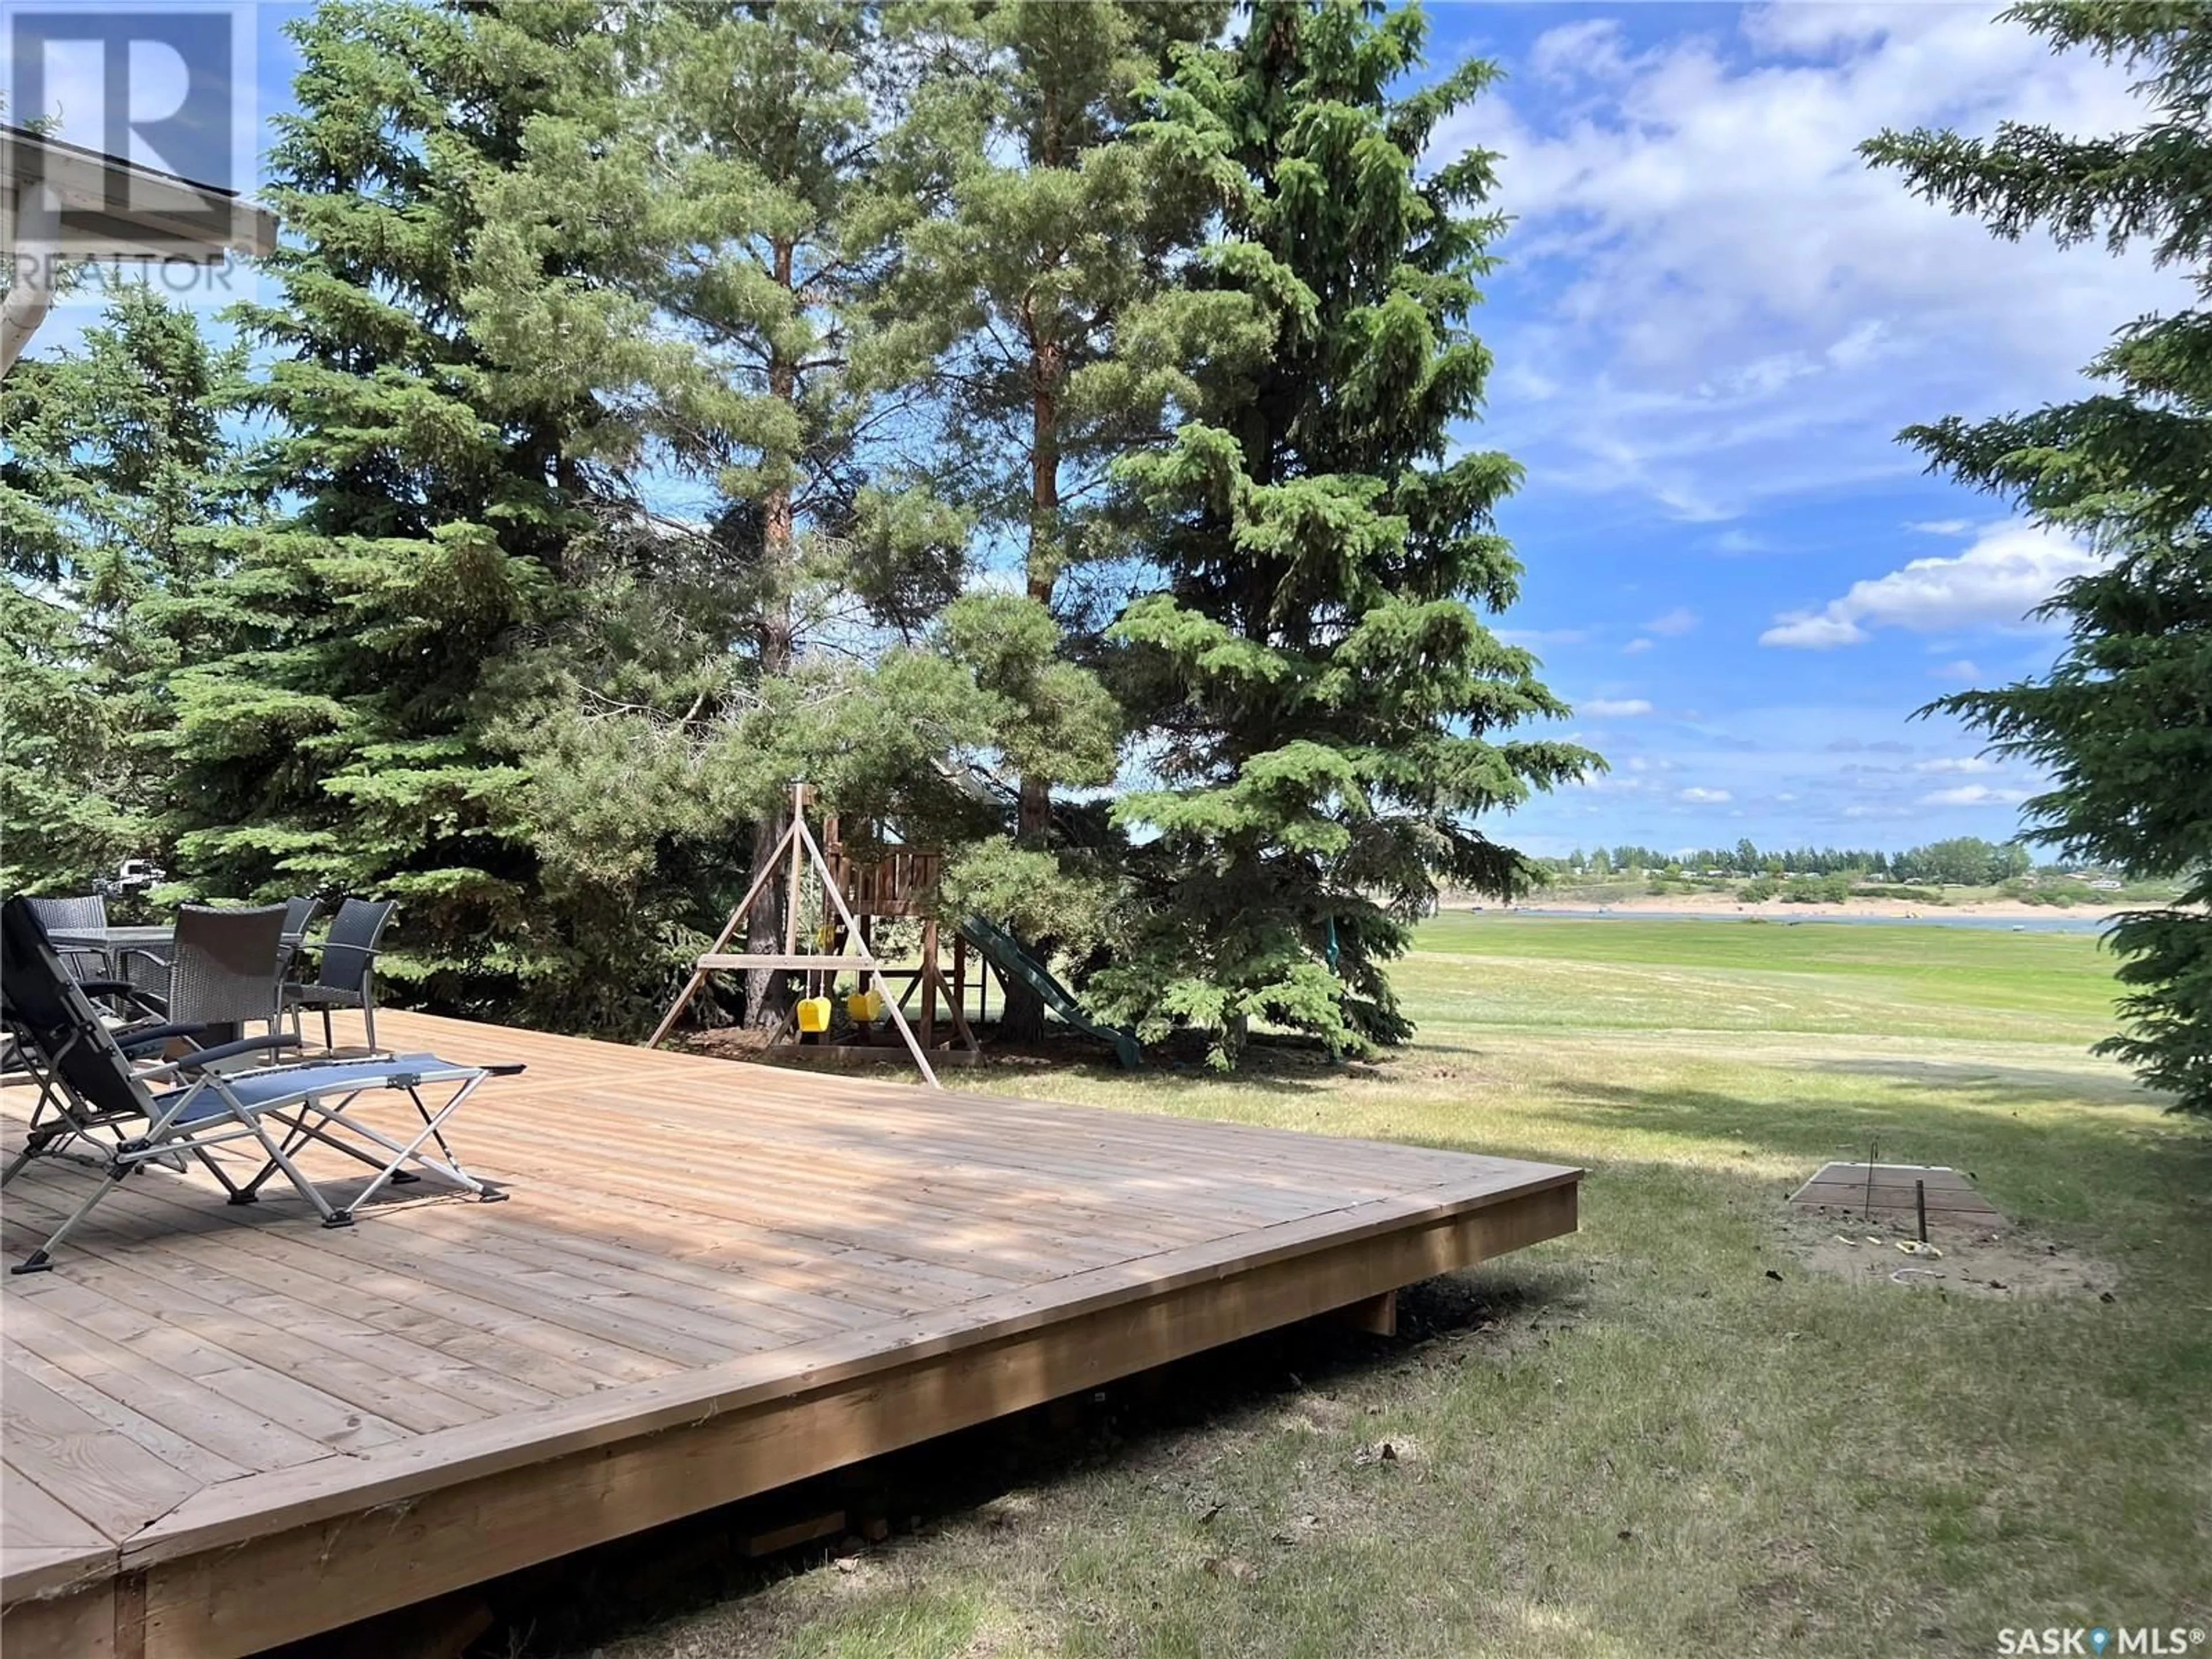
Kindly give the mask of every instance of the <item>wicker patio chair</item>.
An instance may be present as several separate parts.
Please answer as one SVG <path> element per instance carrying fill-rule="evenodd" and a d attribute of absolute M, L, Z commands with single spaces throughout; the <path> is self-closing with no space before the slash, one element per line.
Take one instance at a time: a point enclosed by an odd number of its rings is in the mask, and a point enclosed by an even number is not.
<path fill-rule="evenodd" d="M 319 948 L 321 953 L 318 974 L 313 981 L 288 982 L 283 988 L 284 1005 L 291 1012 L 295 1034 L 301 1034 L 301 1010 L 309 1006 L 320 1008 L 327 1050 L 335 1047 L 331 1016 L 334 1007 L 360 1007 L 363 1012 L 366 1038 L 370 1051 L 380 1052 L 375 1032 L 374 967 L 380 940 L 395 907 L 391 902 L 374 902 L 349 898 L 342 902 Z"/>
<path fill-rule="evenodd" d="M 306 932 L 320 909 L 320 900 L 312 896 L 295 896 L 286 901 L 283 939 L 284 970 L 288 971 L 305 941 Z"/>
<path fill-rule="evenodd" d="M 254 907 L 181 907 L 179 912 L 162 1015 L 171 1022 L 210 1026 L 266 1021 L 272 1033 L 280 1027 L 282 1014 L 280 978 L 285 956 L 283 940 L 287 906 L 271 905 Z"/>
<path fill-rule="evenodd" d="M 47 930 L 86 929 L 104 930 L 109 926 L 104 896 L 97 895 L 77 896 L 30 896 L 25 902 Z M 79 980 L 109 977 L 109 964 L 98 951 L 58 947 L 65 969 Z"/>

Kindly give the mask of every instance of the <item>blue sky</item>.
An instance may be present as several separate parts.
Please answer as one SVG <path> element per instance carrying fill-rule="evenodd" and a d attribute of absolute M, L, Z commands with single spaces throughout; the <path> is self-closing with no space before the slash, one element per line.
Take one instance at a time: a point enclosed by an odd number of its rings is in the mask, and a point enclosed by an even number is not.
<path fill-rule="evenodd" d="M 1924 475 L 1897 429 L 1945 413 L 1990 414 L 2075 395 L 2084 364 L 2120 323 L 2183 297 L 2179 278 L 2098 249 L 2002 243 L 1863 167 L 1852 146 L 1884 126 L 1948 125 L 1980 132 L 2010 117 L 2081 131 L 2118 131 L 2140 118 L 2123 72 L 2075 54 L 2062 58 L 1982 4 L 1537 4 L 1434 6 L 1431 60 L 1439 70 L 1473 54 L 1500 61 L 1506 82 L 1438 133 L 1439 155 L 1474 143 L 1503 152 L 1501 207 L 1515 216 L 1479 327 L 1498 362 L 1486 419 L 1462 436 L 1519 458 L 1528 480 L 1504 517 L 1528 568 L 1522 601 L 1498 625 L 1543 657 L 1548 681 L 1577 708 L 1566 728 L 1613 762 L 1607 778 L 1534 802 L 1498 830 L 1534 853 L 1626 841 L 1674 848 L 1753 840 L 1897 847 L 1951 834 L 2009 835 L 2035 777 L 1981 760 L 1955 726 L 1910 717 L 1932 695 L 2041 672 L 2055 642 L 2021 617 L 2089 554 L 2009 519 L 2002 504 Z M 261 121 L 288 106 L 295 58 L 280 28 L 299 6 L 240 6 L 255 43 Z"/>
<path fill-rule="evenodd" d="M 2075 54 L 2063 58 L 1981 5 L 1533 5 L 1439 8 L 1431 55 L 1494 57 L 1509 72 L 1500 93 L 1461 116 L 1438 148 L 1478 143 L 1503 153 L 1501 206 L 1516 216 L 1480 327 L 1498 362 L 1487 420 L 1468 437 L 1522 459 L 1528 481 L 1504 517 L 1528 567 L 1522 599 L 1502 625 L 1542 656 L 1550 684 L 1577 707 L 1571 729 L 1613 763 L 1609 776 L 1524 809 L 1507 833 L 1530 851 L 1559 853 L 1577 843 L 1905 845 L 1950 834 L 2010 835 L 2035 776 L 1984 761 L 1954 724 L 1910 717 L 1932 695 L 2041 672 L 2053 658 L 2054 636 L 2021 625 L 2021 615 L 2090 556 L 2009 519 L 2002 503 L 1925 475 L 1896 431 L 1947 414 L 1985 415 L 2076 395 L 2083 365 L 2121 323 L 2183 296 L 2179 278 L 2095 248 L 2002 243 L 1863 167 L 1852 146 L 1885 126 L 1949 125 L 1984 133 L 2008 117 L 2081 131 L 2118 131 L 2140 119 L 2124 73 Z"/>

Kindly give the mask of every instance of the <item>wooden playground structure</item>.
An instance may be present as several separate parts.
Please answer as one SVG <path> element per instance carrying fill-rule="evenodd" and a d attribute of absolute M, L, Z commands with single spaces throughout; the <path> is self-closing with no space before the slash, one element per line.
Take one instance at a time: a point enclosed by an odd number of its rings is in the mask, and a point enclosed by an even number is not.
<path fill-rule="evenodd" d="M 814 792 L 804 784 L 794 787 L 789 830 L 659 1024 L 645 1046 L 658 1048 L 714 972 L 760 969 L 795 971 L 805 976 L 805 995 L 786 1013 L 763 1052 L 770 1058 L 866 1061 L 908 1055 L 930 1085 L 939 1086 L 932 1063 L 973 1064 L 981 1048 L 966 1013 L 970 969 L 974 969 L 980 1018 L 988 990 L 983 961 L 958 928 L 942 928 L 933 906 L 945 862 L 943 853 L 880 840 L 873 825 L 864 827 L 862 845 L 848 843 L 835 813 L 825 817 L 818 842 L 805 820 Z M 729 950 L 771 881 L 786 884 L 782 949 L 770 953 Z M 876 952 L 878 922 L 916 922 L 920 935 L 918 958 L 886 963 Z M 837 1032 L 836 981 L 849 973 L 860 988 L 842 1000 L 848 1032 Z M 900 1041 L 893 1043 L 878 1030 L 878 1021 L 887 1020 Z"/>

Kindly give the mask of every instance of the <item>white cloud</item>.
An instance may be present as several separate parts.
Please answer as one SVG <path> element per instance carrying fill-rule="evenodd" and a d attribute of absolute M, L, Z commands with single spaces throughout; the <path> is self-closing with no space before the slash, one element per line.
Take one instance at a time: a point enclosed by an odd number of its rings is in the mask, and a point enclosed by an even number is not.
<path fill-rule="evenodd" d="M 1986 785 L 1966 785 L 1936 791 L 1921 798 L 1923 805 L 2015 805 L 2027 798 L 2027 791 L 1995 787 Z"/>
<path fill-rule="evenodd" d="M 1947 757 L 1916 763 L 1911 769 L 1914 772 L 1926 774 L 1984 774 L 1998 770 L 1997 763 L 1982 757 Z"/>
<path fill-rule="evenodd" d="M 1639 654 L 1653 648 L 1654 641 L 1649 638 L 1638 637 L 1631 640 L 1622 647 L 1622 654 Z"/>
<path fill-rule="evenodd" d="M 1862 642 L 1868 635 L 1849 620 L 1799 612 L 1778 616 L 1775 625 L 1762 632 L 1758 639 L 1760 645 L 1819 648 Z"/>
<path fill-rule="evenodd" d="M 1589 700 L 1577 706 L 1577 712 L 1585 715 L 1600 718 L 1629 717 L 1648 715 L 1653 712 L 1653 705 L 1645 699 L 1601 699 Z"/>
<path fill-rule="evenodd" d="M 1984 678 L 1983 671 L 1969 659 L 1958 659 L 1929 670 L 1929 677 L 1961 684 L 1971 684 Z"/>
<path fill-rule="evenodd" d="M 1970 533 L 1975 527 L 1972 520 L 1958 518 L 1907 522 L 1905 528 L 1915 532 L 1940 537 L 1957 537 Z"/>
<path fill-rule="evenodd" d="M 1569 85 L 1579 78 L 1615 79 L 1629 71 L 1629 65 L 1623 53 L 1620 25 L 1612 19 L 1589 19 L 1553 28 L 1537 39 L 1530 52 L 1530 64 L 1539 76 L 1556 84 Z"/>
<path fill-rule="evenodd" d="M 1855 147 L 1881 129 L 1945 125 L 1982 134 L 2008 117 L 2077 133 L 2124 131 L 2146 119 L 2126 69 L 2080 52 L 2057 54 L 2023 26 L 1990 21 L 1984 8 L 1924 4 L 1812 9 L 1790 4 L 1720 14 L 1650 50 L 1631 53 L 1613 26 L 1583 21 L 1547 31 L 1529 51 L 1531 93 L 1479 100 L 1438 129 L 1432 159 L 1480 144 L 1501 152 L 1499 205 L 1518 216 L 1486 326 L 1502 362 L 1540 362 L 1547 382 L 1574 394 L 1530 403 L 1502 380 L 1487 420 L 1491 440 L 1527 459 L 1539 482 L 1590 492 L 1630 490 L 1683 520 L 1725 520 L 1762 499 L 1919 469 L 1893 434 L 1945 412 L 2029 405 L 2069 393 L 2115 327 L 2145 312 L 2190 302 L 2185 277 L 2156 270 L 2144 249 L 2115 260 L 2100 246 L 2063 251 L 2039 234 L 2013 243 L 1912 194 L 1893 171 L 1869 168 Z"/>
<path fill-rule="evenodd" d="M 1759 639 L 1761 645 L 1818 648 L 1861 642 L 1873 627 L 1893 626 L 1924 633 L 1968 628 L 2017 626 L 2065 580 L 2099 568 L 2101 558 L 2069 538 L 2023 523 L 2010 523 L 1985 529 L 1966 551 L 1955 556 L 1919 558 L 1882 577 L 1855 583 L 1846 594 L 1818 611 L 1784 611 Z"/>
<path fill-rule="evenodd" d="M 1699 619 L 1696 612 L 1686 607 L 1678 606 L 1644 623 L 1645 630 L 1652 634 L 1665 636 L 1679 636 L 1691 632 L 1698 626 Z"/>
<path fill-rule="evenodd" d="M 1748 9 L 1742 21 L 1743 32 L 1755 43 L 1772 52 L 1796 55 L 1826 54 L 1838 47 L 1862 44 L 1883 33 L 1893 23 L 1882 5 L 1862 3 L 1776 3 Z"/>
<path fill-rule="evenodd" d="M 1690 787 L 1679 791 L 1678 799 L 1686 803 L 1700 805 L 1723 804 L 1730 801 L 1733 798 L 1729 791 L 1695 787 Z"/>

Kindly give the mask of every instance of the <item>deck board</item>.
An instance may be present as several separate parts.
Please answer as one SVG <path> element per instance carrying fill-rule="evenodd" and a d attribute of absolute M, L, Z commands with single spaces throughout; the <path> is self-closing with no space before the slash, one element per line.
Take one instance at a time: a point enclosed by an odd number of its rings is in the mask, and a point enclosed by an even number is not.
<path fill-rule="evenodd" d="M 489 1082 L 450 1126 L 457 1152 L 512 1197 L 487 1206 L 423 1184 L 369 1206 L 354 1229 L 326 1231 L 288 1189 L 239 1209 L 204 1175 L 150 1170 L 129 1181 L 58 1253 L 54 1273 L 7 1280 L 1 1303 L 0 1568 L 9 1657 L 80 1650 L 91 1635 L 130 1659 L 227 1659 L 1021 1407 L 1572 1230 L 1578 1172 L 1553 1165 L 912 1087 L 893 1079 L 784 1071 L 392 1012 L 379 1018 L 387 1042 L 463 1060 L 523 1060 L 526 1073 Z M 98 1175 L 47 1160 L 12 1184 L 0 1227 L 11 1256 L 25 1253 Z M 0 1124 L 13 1141 L 28 1096 L 0 1090 Z"/>

